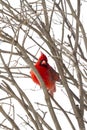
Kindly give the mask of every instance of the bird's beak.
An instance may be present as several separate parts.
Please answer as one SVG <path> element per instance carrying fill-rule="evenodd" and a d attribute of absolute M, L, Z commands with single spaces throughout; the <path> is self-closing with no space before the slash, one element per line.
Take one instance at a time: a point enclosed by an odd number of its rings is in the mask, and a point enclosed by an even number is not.
<path fill-rule="evenodd" d="M 44 60 L 42 60 L 41 65 L 47 65 L 47 62 Z"/>

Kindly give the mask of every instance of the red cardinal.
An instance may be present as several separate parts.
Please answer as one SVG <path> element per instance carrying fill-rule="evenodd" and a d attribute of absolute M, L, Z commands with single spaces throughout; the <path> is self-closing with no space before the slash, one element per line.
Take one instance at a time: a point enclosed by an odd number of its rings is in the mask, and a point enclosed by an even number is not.
<path fill-rule="evenodd" d="M 35 65 L 35 66 L 42 78 L 44 82 L 47 89 L 52 96 L 53 96 L 53 93 L 56 92 L 56 88 L 55 83 L 56 81 L 60 81 L 59 73 L 56 72 L 48 63 L 47 57 L 41 52 L 41 55 Z M 32 80 L 37 84 L 40 85 L 39 81 L 38 80 L 33 71 L 32 69 L 30 72 Z"/>

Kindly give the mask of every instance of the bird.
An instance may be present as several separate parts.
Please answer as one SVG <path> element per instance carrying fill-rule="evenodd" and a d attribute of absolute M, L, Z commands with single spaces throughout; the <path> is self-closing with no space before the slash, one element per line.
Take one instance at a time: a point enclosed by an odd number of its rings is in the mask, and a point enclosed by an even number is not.
<path fill-rule="evenodd" d="M 52 97 L 54 94 L 55 91 L 56 93 L 56 83 L 55 85 L 56 81 L 60 82 L 60 80 L 61 80 L 58 72 L 57 72 L 49 65 L 48 60 L 45 54 L 41 52 L 41 54 L 37 61 L 34 65 L 38 72 L 42 78 L 44 82 L 47 89 L 47 90 Z M 33 81 L 34 82 L 41 87 L 40 84 L 40 83 L 33 70 L 31 68 L 30 73 L 31 77 Z"/>

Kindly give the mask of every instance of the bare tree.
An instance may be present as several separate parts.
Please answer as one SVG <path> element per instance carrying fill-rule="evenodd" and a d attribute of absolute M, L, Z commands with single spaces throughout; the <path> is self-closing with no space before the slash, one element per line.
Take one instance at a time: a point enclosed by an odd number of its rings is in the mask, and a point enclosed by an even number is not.
<path fill-rule="evenodd" d="M 23 0 L 17 0 L 18 3 L 8 0 L 0 0 L 0 114 L 2 118 L 0 120 L 0 128 L 8 130 L 20 130 L 22 125 L 22 129 L 41 130 L 47 129 L 48 130 L 54 130 L 52 129 L 61 130 L 63 128 L 58 115 L 56 111 L 61 111 L 63 114 L 63 118 L 67 121 L 70 126 L 71 130 L 77 130 L 76 124 L 72 120 L 70 115 L 72 115 L 76 121 L 74 121 L 78 124 L 79 130 L 85 130 L 87 126 L 86 112 L 87 108 L 87 84 L 86 86 L 87 78 L 87 44 L 86 31 L 82 22 L 81 15 L 81 7 L 83 4 L 87 4 L 86 1 L 78 0 L 73 2 L 72 0 L 60 0 L 57 2 L 54 0 L 37 0 L 33 1 Z M 67 110 L 59 103 L 57 98 L 50 97 L 46 89 L 43 81 L 41 77 L 35 68 L 33 64 L 33 59 L 37 60 L 36 56 L 40 49 L 42 50 L 54 60 L 57 69 L 60 75 L 61 79 L 61 85 L 63 88 L 70 103 L 71 109 L 72 111 Z M 44 93 L 44 97 L 47 104 L 37 102 L 38 110 L 36 108 L 29 97 L 18 82 L 18 81 L 22 80 L 26 81 L 26 79 L 30 80 L 29 69 L 32 68 L 37 76 L 39 80 Z M 45 118 L 47 114 L 49 114 L 48 118 L 54 126 L 50 125 Z M 17 111 L 18 108 L 21 108 L 24 114 L 20 115 Z M 46 107 L 47 111 L 43 111 L 42 107 Z M 61 101 L 64 100 L 61 95 Z M 21 125 L 19 125 L 19 120 L 20 122 Z"/>

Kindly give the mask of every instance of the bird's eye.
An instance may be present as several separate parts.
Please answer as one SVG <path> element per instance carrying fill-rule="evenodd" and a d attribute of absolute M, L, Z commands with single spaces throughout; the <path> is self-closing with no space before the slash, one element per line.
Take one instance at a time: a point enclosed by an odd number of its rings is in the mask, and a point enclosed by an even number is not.
<path fill-rule="evenodd" d="M 47 64 L 47 61 L 46 60 L 42 60 L 40 63 L 41 66 L 45 66 L 46 68 Z"/>

